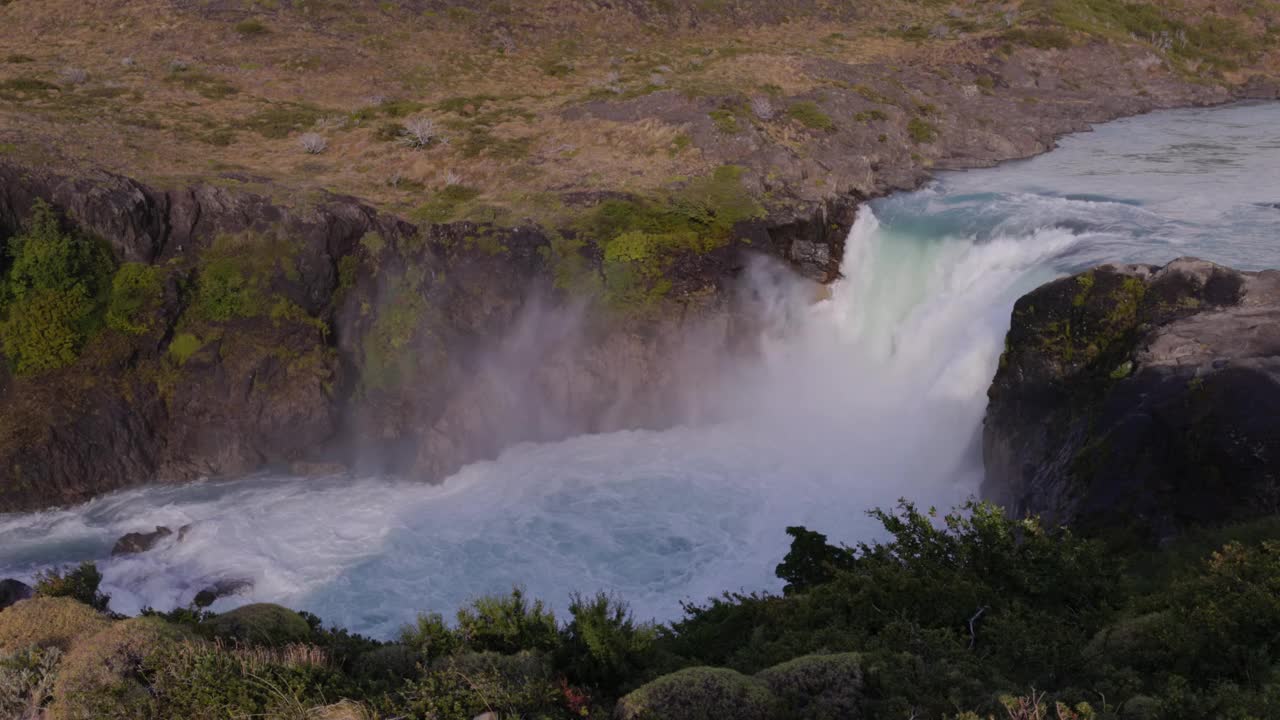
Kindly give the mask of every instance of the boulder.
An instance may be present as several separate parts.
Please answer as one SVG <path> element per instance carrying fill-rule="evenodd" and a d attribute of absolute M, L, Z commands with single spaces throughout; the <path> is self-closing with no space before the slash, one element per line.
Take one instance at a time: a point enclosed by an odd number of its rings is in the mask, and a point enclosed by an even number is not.
<path fill-rule="evenodd" d="M 1087 528 L 1129 528 L 1146 540 L 1160 541 L 1191 527 L 1246 519 L 1280 511 L 1280 335 L 1280 271 L 1242 272 L 1197 259 L 1181 258 L 1161 267 L 1145 265 L 1105 266 L 1048 283 L 1023 297 L 1015 304 L 1005 350 L 990 390 L 983 440 L 986 475 L 982 494 L 1017 514 L 1034 513 Z"/>
<path fill-rule="evenodd" d="M 194 597 L 192 603 L 199 608 L 206 608 L 213 604 L 217 599 L 237 594 L 253 587 L 252 581 L 243 579 L 222 579 L 214 582 L 197 593 Z"/>
<path fill-rule="evenodd" d="M 114 544 L 111 554 L 114 557 L 145 552 L 150 550 L 163 539 L 168 537 L 174 533 L 168 527 L 157 526 L 153 532 L 145 533 L 130 533 L 123 536 Z"/>
<path fill-rule="evenodd" d="M 35 593 L 31 587 L 22 582 L 12 579 L 0 580 L 0 611 L 20 601 L 33 597 Z"/>

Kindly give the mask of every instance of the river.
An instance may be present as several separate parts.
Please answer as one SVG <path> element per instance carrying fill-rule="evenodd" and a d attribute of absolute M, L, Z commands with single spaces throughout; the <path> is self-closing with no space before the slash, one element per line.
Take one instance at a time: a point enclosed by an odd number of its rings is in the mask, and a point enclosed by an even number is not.
<path fill-rule="evenodd" d="M 758 360 L 739 372 L 731 421 L 576 437 L 561 442 L 510 448 L 497 459 L 468 466 L 439 486 L 375 478 L 306 479 L 264 476 L 123 491 L 70 509 L 0 516 L 0 577 L 30 578 L 42 568 L 84 560 L 98 560 L 114 610 L 131 614 L 144 606 L 172 609 L 217 578 L 251 578 L 253 590 L 217 602 L 215 611 L 258 600 L 314 611 L 328 622 L 386 638 L 418 611 L 450 612 L 469 598 L 519 585 L 561 609 L 572 592 L 613 591 L 630 601 L 638 617 L 665 620 L 679 616 L 681 603 L 729 591 L 777 591 L 773 569 L 787 549 L 786 525 L 804 524 L 845 543 L 873 538 L 877 530 L 864 511 L 905 498 L 946 509 L 977 493 L 982 473 L 979 441 L 986 396 L 1016 297 L 1055 276 L 1102 262 L 1163 262 L 1190 254 L 1246 270 L 1280 266 L 1280 103 L 1158 113 L 1119 121 L 1062 140 L 1058 149 L 1039 157 L 986 170 L 943 174 L 922 190 L 875 201 L 862 209 L 846 245 L 845 275 L 826 300 L 791 311 Z M 126 532 L 192 525 L 184 542 L 171 538 L 146 554 L 110 559 L 113 541 Z"/>

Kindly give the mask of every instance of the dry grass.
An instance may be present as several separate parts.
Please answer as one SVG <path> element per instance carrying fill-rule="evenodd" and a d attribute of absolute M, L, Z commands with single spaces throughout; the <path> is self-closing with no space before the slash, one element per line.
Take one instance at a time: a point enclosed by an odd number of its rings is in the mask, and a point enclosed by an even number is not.
<path fill-rule="evenodd" d="M 953 20 L 943 4 L 894 2 L 860 5 L 842 21 L 811 11 L 824 3 L 799 3 L 780 24 L 704 10 L 695 26 L 680 9 L 676 21 L 588 3 L 541 0 L 486 5 L 482 11 L 412 12 L 409 3 L 364 1 L 299 3 L 148 0 L 92 4 L 77 0 L 21 0 L 0 7 L 7 54 L 33 61 L 0 64 L 0 144 L 11 156 L 45 165 L 102 166 L 168 186 L 238 170 L 303 195 L 317 188 L 357 195 L 399 213 L 417 207 L 452 169 L 483 192 L 481 200 L 528 213 L 520 198 L 587 190 L 653 190 L 726 162 L 739 162 L 742 147 L 707 142 L 686 126 L 694 118 L 707 116 L 699 100 L 781 96 L 775 106 L 785 108 L 795 96 L 822 91 L 829 80 L 813 69 L 815 61 L 877 68 L 939 66 L 982 61 L 991 50 L 953 39 L 907 40 L 903 28 L 930 28 Z M 971 41 L 1002 32 L 1005 5 L 960 1 Z M 432 118 L 449 143 L 409 149 L 396 129 L 417 115 Z M 630 109 L 635 128 L 615 127 L 592 110 L 601 101 Z M 56 83 L 58 88 L 21 96 L 2 93 L 3 83 L 23 79 Z M 322 130 L 327 146 L 321 156 L 299 153 L 300 136 Z M 788 134 L 785 145 L 803 156 L 819 146 L 814 138 Z M 375 97 L 414 103 L 407 113 L 391 115 Z M 275 130 L 246 121 L 275 111 Z M 67 68 L 87 68 L 87 79 L 66 81 Z M 462 96 L 495 98 L 468 104 Z"/>
<path fill-rule="evenodd" d="M 669 152 L 681 129 L 652 118 L 633 130 L 602 127 L 597 120 L 566 120 L 564 110 L 588 101 L 603 79 L 615 73 L 630 92 L 644 91 L 649 78 L 660 75 L 674 89 L 698 87 L 748 93 L 769 85 L 794 94 L 817 86 L 801 67 L 816 38 L 835 32 L 875 34 L 877 28 L 807 22 L 755 27 L 734 34 L 733 49 L 725 49 L 725 31 L 715 25 L 671 30 L 646 23 L 630 13 L 541 0 L 521 3 L 518 34 L 503 37 L 505 17 L 458 13 L 414 14 L 392 3 L 315 3 L 313 12 L 226 3 L 176 3 L 152 0 L 87 5 L 77 0 L 13 3 L 0 9 L 11 40 L 6 49 L 35 59 L 20 66 L 0 64 L 0 82 L 20 74 L 55 81 L 68 66 L 94 69 L 85 83 L 65 87 L 42 101 L 0 101 L 0 140 L 16 146 L 18 155 L 55 151 L 61 164 L 103 166 L 154 180 L 183 180 L 237 168 L 291 186 L 319 186 L 403 209 L 421 199 L 385 183 L 394 173 L 430 187 L 450 167 L 489 193 L 521 194 L 595 188 L 601 183 L 655 189 L 714 164 L 695 151 Z M 300 158 L 299 135 L 313 128 L 303 126 L 283 137 L 265 137 L 243 122 L 272 103 L 300 103 L 324 115 L 348 117 L 375 95 L 413 101 L 428 109 L 459 95 L 503 96 L 502 108 L 522 115 L 499 118 L 487 128 L 495 138 L 531 138 L 525 157 L 470 156 L 458 141 L 420 155 L 373 137 L 383 117 L 326 130 L 327 149 L 322 157 Z M 901 57 L 913 48 L 850 42 L 847 53 L 859 57 Z M 430 111 L 456 138 L 477 119 Z M 251 20 L 268 31 L 245 33 L 236 28 Z"/>
<path fill-rule="evenodd" d="M 65 651 L 80 637 L 94 634 L 108 626 L 110 622 L 106 616 L 83 604 L 69 598 L 54 598 L 36 597 L 16 604 L 0 613 L 0 651 L 15 652 L 34 646 L 45 648 L 54 647 Z"/>

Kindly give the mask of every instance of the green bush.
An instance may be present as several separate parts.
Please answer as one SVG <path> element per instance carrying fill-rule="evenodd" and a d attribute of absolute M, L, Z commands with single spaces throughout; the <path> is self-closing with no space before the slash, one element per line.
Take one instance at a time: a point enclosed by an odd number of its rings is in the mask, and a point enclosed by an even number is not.
<path fill-rule="evenodd" d="M 202 642 L 186 642 L 148 655 L 143 662 L 143 675 L 149 679 L 159 718 L 185 718 L 200 719 L 261 717 L 266 718 L 310 718 L 320 716 L 317 709 L 339 698 L 359 694 L 359 687 L 324 663 L 316 663 L 300 645 L 297 653 L 238 647 L 230 648 Z"/>
<path fill-rule="evenodd" d="M 557 654 L 557 664 L 574 684 L 587 686 L 612 696 L 625 686 L 634 683 L 653 662 L 654 646 L 657 634 L 653 626 L 635 622 L 626 603 L 601 592 L 592 597 L 574 596 L 569 607 L 570 621 L 563 631 L 563 639 Z"/>
<path fill-rule="evenodd" d="M 912 140 L 917 143 L 931 143 L 935 141 L 937 137 L 937 132 L 934 126 L 921 118 L 916 117 L 910 120 L 907 127 L 908 133 Z"/>
<path fill-rule="evenodd" d="M 817 130 L 830 131 L 835 129 L 835 124 L 831 117 L 822 111 L 817 104 L 811 101 L 804 101 L 790 106 L 787 111 L 787 115 L 808 128 Z"/>
<path fill-rule="evenodd" d="M 308 641 L 312 634 L 312 628 L 299 613 L 278 605 L 267 603 L 258 603 L 243 606 L 215 616 L 202 625 L 211 636 L 250 644 L 275 646 Z"/>
<path fill-rule="evenodd" d="M 400 632 L 400 642 L 407 646 L 427 660 L 434 660 L 452 654 L 462 643 L 457 634 L 447 626 L 442 616 L 438 613 L 419 613 L 414 624 L 405 626 Z"/>
<path fill-rule="evenodd" d="M 195 308 L 202 317 L 215 322 L 223 322 L 240 317 L 253 317 L 261 312 L 263 301 L 259 283 L 254 277 L 243 270 L 239 261 L 232 258 L 220 257 L 207 262 L 199 275 Z"/>
<path fill-rule="evenodd" d="M 464 653 L 436 663 L 423 677 L 407 686 L 401 693 L 405 700 L 404 706 L 396 708 L 400 714 L 415 717 L 468 720 L 486 712 L 494 712 L 500 717 L 543 718 L 565 718 L 562 691 L 557 687 L 550 668 L 541 656 L 530 653 L 507 655 L 492 653 Z"/>
<path fill-rule="evenodd" d="M 0 335 L 6 352 L 19 374 L 35 374 L 63 367 L 75 361 L 85 343 L 101 326 L 104 305 L 113 263 L 109 249 L 102 243 L 74 232 L 64 232 L 56 215 L 49 205 L 37 200 L 27 230 L 10 238 L 7 249 L 12 261 L 0 292 Z"/>
<path fill-rule="evenodd" d="M 855 720 L 860 716 L 863 699 L 863 677 L 860 655 L 853 653 L 802 656 L 762 671 L 755 676 L 779 699 L 786 716 L 808 720 Z"/>
<path fill-rule="evenodd" d="M 156 267 L 140 263 L 124 263 L 117 271 L 113 279 L 106 315 L 106 322 L 108 326 L 121 332 L 138 335 L 151 331 L 155 320 L 153 316 L 161 300 L 163 289 L 161 273 Z"/>
<path fill-rule="evenodd" d="M 529 601 L 521 588 L 514 588 L 508 596 L 488 596 L 479 598 L 457 612 L 458 634 L 466 646 L 472 650 L 511 653 L 523 651 L 545 651 L 554 649 L 558 641 L 558 627 L 552 612 L 546 609 L 541 600 Z"/>
<path fill-rule="evenodd" d="M 731 670 L 721 668 L 693 667 L 663 676 L 639 688 L 619 701 L 615 713 L 616 720 L 720 720 L 729 716 L 739 720 L 768 720 L 775 716 L 777 701 L 762 683 Z"/>
<path fill-rule="evenodd" d="M 53 569 L 39 573 L 36 579 L 35 590 L 38 595 L 46 597 L 68 597 L 100 611 L 106 611 L 111 596 L 101 593 L 99 587 L 103 577 L 94 562 L 83 562 L 78 567 L 68 570 Z"/>

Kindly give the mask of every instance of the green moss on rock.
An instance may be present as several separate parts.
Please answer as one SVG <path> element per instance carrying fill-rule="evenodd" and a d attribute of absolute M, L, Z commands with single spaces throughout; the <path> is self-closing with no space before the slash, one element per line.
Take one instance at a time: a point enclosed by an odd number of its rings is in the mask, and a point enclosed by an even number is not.
<path fill-rule="evenodd" d="M 706 667 L 694 667 L 660 677 L 619 700 L 615 714 L 616 720 L 719 720 L 730 717 L 740 720 L 766 720 L 774 715 L 777 702 L 766 686 L 759 681 L 729 669 Z"/>

